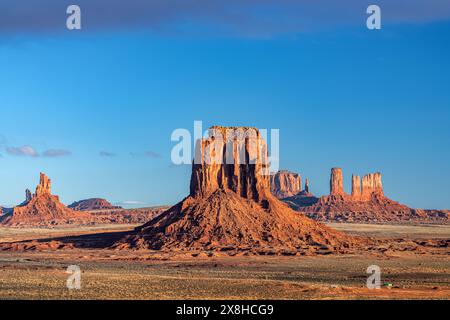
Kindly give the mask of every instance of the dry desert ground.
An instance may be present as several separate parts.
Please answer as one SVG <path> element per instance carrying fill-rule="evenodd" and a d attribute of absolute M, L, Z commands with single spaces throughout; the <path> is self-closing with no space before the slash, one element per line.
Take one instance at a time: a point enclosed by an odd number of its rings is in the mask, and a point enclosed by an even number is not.
<path fill-rule="evenodd" d="M 408 251 L 343 255 L 338 254 L 302 256 L 232 256 L 202 253 L 190 254 L 162 254 L 156 251 L 97 249 L 70 249 L 54 250 L 0 251 L 0 299 L 450 299 L 450 253 L 446 248 L 438 254 L 431 252 L 416 253 Z M 415 226 L 384 225 L 331 224 L 333 228 L 353 234 L 381 238 L 450 239 L 450 226 L 429 225 Z M 30 229 L 0 228 L 0 242 L 7 242 L 109 232 L 120 232 L 132 229 L 134 225 L 105 225 L 93 227 L 77 227 L 46 229 Z M 371 265 L 379 265 L 382 271 L 382 287 L 379 291 L 366 289 L 366 268 Z M 69 265 L 78 265 L 81 269 L 81 290 L 69 290 L 66 286 L 67 276 L 66 270 Z"/>

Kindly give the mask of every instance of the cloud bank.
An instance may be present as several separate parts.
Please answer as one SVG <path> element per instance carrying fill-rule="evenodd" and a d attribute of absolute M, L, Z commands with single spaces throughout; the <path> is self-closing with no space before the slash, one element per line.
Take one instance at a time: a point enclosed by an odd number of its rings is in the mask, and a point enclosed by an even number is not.
<path fill-rule="evenodd" d="M 71 155 L 71 152 L 69 150 L 59 149 L 51 149 L 44 151 L 42 155 L 45 157 L 60 157 L 67 156 Z"/>
<path fill-rule="evenodd" d="M 6 150 L 7 153 L 14 156 L 20 156 L 37 157 L 40 155 L 39 154 L 33 147 L 26 145 L 25 146 L 19 147 L 7 147 Z"/>
<path fill-rule="evenodd" d="M 42 152 L 42 156 L 34 147 L 27 145 L 23 145 L 25 146 L 17 147 L 6 147 L 5 149 L 8 154 L 13 156 L 32 157 L 41 157 L 39 156 L 48 157 L 62 157 L 71 155 L 71 151 L 63 149 L 49 149 Z"/>
<path fill-rule="evenodd" d="M 138 157 L 142 156 L 150 158 L 157 159 L 162 157 L 162 155 L 156 152 L 149 150 L 142 153 L 138 152 L 130 152 L 130 155 L 133 157 Z"/>
<path fill-rule="evenodd" d="M 99 154 L 102 157 L 115 157 L 116 155 L 116 154 L 111 152 L 105 151 L 100 151 Z"/>
<path fill-rule="evenodd" d="M 82 32 L 109 31 L 117 31 L 138 28 L 160 33 L 188 34 L 199 31 L 224 32 L 244 36 L 269 36 L 302 32 L 320 29 L 328 29 L 347 25 L 356 26 L 365 24 L 367 6 L 375 2 L 366 0 L 316 0 L 226 0 L 126 0 L 84 0 L 68 1 L 40 0 L 38 5 L 32 0 L 0 1 L 0 33 L 15 35 L 27 33 L 42 34 L 68 32 L 65 26 L 67 6 L 74 4 L 81 6 L 82 20 Z M 382 8 L 383 23 L 422 23 L 450 19 L 450 0 L 379 0 L 375 3 Z"/>

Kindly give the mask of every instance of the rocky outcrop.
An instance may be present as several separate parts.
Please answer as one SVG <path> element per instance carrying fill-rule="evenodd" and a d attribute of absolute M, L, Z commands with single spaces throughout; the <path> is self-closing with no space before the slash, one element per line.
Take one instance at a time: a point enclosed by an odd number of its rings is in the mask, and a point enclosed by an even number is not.
<path fill-rule="evenodd" d="M 342 170 L 334 168 L 331 173 L 330 195 L 324 196 L 313 203 L 309 204 L 297 200 L 297 204 L 291 199 L 286 199 L 291 207 L 318 221 L 330 221 L 349 222 L 372 223 L 399 222 L 435 222 L 448 223 L 448 216 L 442 213 L 428 211 L 414 210 L 388 198 L 384 194 L 381 173 L 377 173 L 365 175 L 362 179 L 356 175 L 352 175 L 352 194 L 348 195 L 343 192 L 342 177 Z"/>
<path fill-rule="evenodd" d="M 58 196 L 51 194 L 51 181 L 45 174 L 41 173 L 40 176 L 40 181 L 37 187 L 34 195 L 30 196 L 30 192 L 26 192 L 26 201 L 13 209 L 11 213 L 2 217 L 0 223 L 5 225 L 20 226 L 45 226 L 61 224 L 69 224 L 89 220 L 89 215 L 71 210 L 61 203 Z"/>
<path fill-rule="evenodd" d="M 40 173 L 40 181 L 36 188 L 35 195 L 36 196 L 46 195 L 47 194 L 51 194 L 51 181 L 44 173 Z"/>
<path fill-rule="evenodd" d="M 330 185 L 330 195 L 338 196 L 340 195 L 344 195 L 343 178 L 342 169 L 340 168 L 332 168 L 331 172 Z"/>
<path fill-rule="evenodd" d="M 291 208 L 295 210 L 299 210 L 303 207 L 311 206 L 312 205 L 318 202 L 319 198 L 316 197 L 310 192 L 309 181 L 307 178 L 305 181 L 305 189 L 300 192 L 290 197 L 284 198 L 281 200 L 288 204 Z"/>
<path fill-rule="evenodd" d="M 19 205 L 11 209 L 3 209 L 3 215 L 0 215 L 0 224 L 9 226 L 20 227 L 50 227 L 68 224 L 80 226 L 103 224 L 136 224 L 148 222 L 160 214 L 168 208 L 166 207 L 156 207 L 133 209 L 124 209 L 112 205 L 104 199 L 90 199 L 78 202 L 70 206 L 77 210 L 66 207 L 60 201 L 58 196 L 51 194 L 51 181 L 46 175 L 41 173 L 39 183 L 33 195 L 27 188 L 25 201 Z M 84 210 L 93 210 L 91 211 L 82 211 Z"/>
<path fill-rule="evenodd" d="M 101 209 L 89 211 L 90 216 L 90 220 L 86 221 L 88 225 L 99 224 L 143 224 L 153 219 L 158 216 L 170 207 L 165 206 L 160 207 L 154 207 L 131 209 Z"/>
<path fill-rule="evenodd" d="M 270 182 L 271 189 L 271 193 L 278 198 L 281 199 L 293 196 L 297 194 L 302 191 L 301 178 L 299 174 L 291 172 L 285 170 L 281 170 L 271 176 L 271 184 Z"/>
<path fill-rule="evenodd" d="M 422 218 L 421 219 L 421 220 L 429 222 L 433 222 L 441 224 L 447 222 L 447 224 L 450 220 L 450 210 L 445 210 L 423 209 L 413 209 L 413 216 Z"/>
<path fill-rule="evenodd" d="M 122 209 L 122 207 L 118 206 L 114 206 L 109 202 L 105 199 L 99 198 L 93 198 L 89 199 L 82 200 L 75 202 L 67 207 L 76 211 L 84 211 L 105 210 L 109 210 Z"/>
<path fill-rule="evenodd" d="M 128 235 L 114 245 L 115 249 L 124 248 L 134 248 L 164 250 L 191 250 L 233 252 L 243 252 L 259 254 L 280 254 L 284 252 L 291 254 L 324 250 L 331 252 L 343 252 L 361 241 L 333 230 L 294 211 L 271 194 L 267 163 L 267 150 L 257 130 L 252 128 L 253 133 L 245 133 L 243 139 L 235 137 L 250 128 L 235 128 L 213 127 L 209 138 L 197 142 L 196 158 L 193 165 L 191 181 L 190 195 L 182 201 L 159 216 Z M 222 133 L 222 138 L 218 138 L 214 134 L 214 130 Z M 250 141 L 249 136 L 255 137 L 255 141 Z M 225 164 L 219 159 L 228 159 Z"/>

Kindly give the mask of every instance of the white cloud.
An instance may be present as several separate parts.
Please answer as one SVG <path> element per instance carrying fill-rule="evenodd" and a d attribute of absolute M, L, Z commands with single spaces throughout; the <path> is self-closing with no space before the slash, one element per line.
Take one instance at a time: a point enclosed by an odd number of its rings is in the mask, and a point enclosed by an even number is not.
<path fill-rule="evenodd" d="M 68 150 L 60 149 L 50 149 L 43 152 L 43 156 L 48 157 L 60 157 L 72 155 L 70 154 L 72 153 Z"/>
<path fill-rule="evenodd" d="M 11 155 L 18 156 L 22 156 L 37 157 L 40 155 L 39 154 L 33 147 L 26 145 L 25 146 L 19 147 L 8 147 L 6 148 L 6 152 Z"/>

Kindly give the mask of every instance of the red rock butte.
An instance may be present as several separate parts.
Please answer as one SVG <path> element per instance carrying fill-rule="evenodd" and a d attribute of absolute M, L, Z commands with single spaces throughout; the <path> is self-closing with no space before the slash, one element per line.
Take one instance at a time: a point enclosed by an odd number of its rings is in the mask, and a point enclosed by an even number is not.
<path fill-rule="evenodd" d="M 271 251 L 281 252 L 286 250 L 294 254 L 307 251 L 323 250 L 343 252 L 360 241 L 331 229 L 294 211 L 273 196 L 270 191 L 270 177 L 265 160 L 268 156 L 265 144 L 258 130 L 251 128 L 255 132 L 249 136 L 238 138 L 249 128 L 240 128 L 212 127 L 210 133 L 210 137 L 197 142 L 196 147 L 196 158 L 193 164 L 189 196 L 167 211 L 131 233 L 115 244 L 114 248 L 170 249 L 193 249 L 222 251 L 235 250 L 256 253 Z M 220 132 L 222 139 L 216 138 L 212 132 Z"/>
<path fill-rule="evenodd" d="M 296 195 L 302 191 L 302 184 L 301 177 L 299 174 L 284 170 L 281 170 L 271 176 L 271 193 L 278 198 L 281 199 L 289 197 Z"/>
<path fill-rule="evenodd" d="M 5 225 L 20 226 L 44 226 L 48 225 L 72 223 L 78 220 L 87 218 L 89 215 L 71 210 L 61 203 L 58 196 L 51 194 L 51 181 L 45 174 L 41 173 L 40 176 L 40 181 L 36 188 L 34 195 L 27 188 L 26 193 L 26 198 L 24 202 L 18 206 L 14 207 L 11 213 L 2 217 L 0 223 Z"/>
<path fill-rule="evenodd" d="M 369 222 L 408 221 L 418 219 L 428 220 L 428 216 L 406 206 L 387 198 L 384 194 L 382 182 L 382 176 L 379 172 L 365 175 L 362 179 L 357 175 L 352 175 L 352 189 L 351 194 L 344 193 L 344 181 L 342 169 L 338 168 L 331 169 L 330 186 L 330 194 L 322 197 L 315 203 L 308 206 L 296 207 L 297 210 L 316 220 L 323 221 Z"/>

